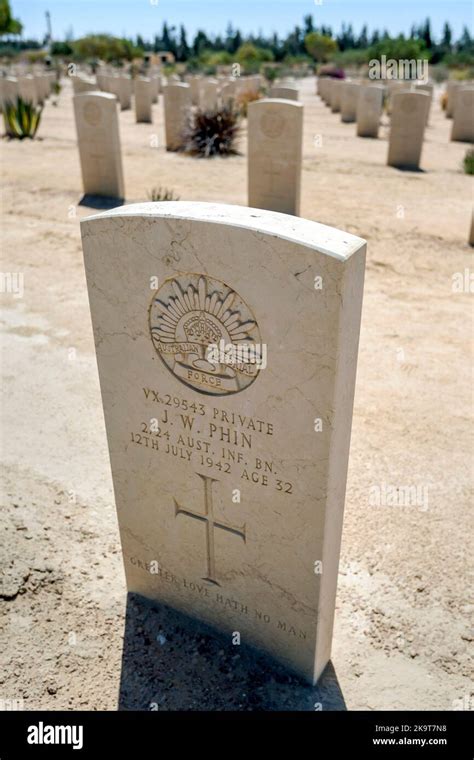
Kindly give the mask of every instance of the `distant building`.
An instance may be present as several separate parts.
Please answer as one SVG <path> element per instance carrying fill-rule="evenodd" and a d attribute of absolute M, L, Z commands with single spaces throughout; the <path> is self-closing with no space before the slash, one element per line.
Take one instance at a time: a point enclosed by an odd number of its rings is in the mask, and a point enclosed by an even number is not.
<path fill-rule="evenodd" d="M 168 51 L 160 51 L 155 53 L 151 53 L 147 52 L 144 56 L 145 61 L 153 65 L 158 65 L 175 64 L 175 57 L 173 53 Z"/>

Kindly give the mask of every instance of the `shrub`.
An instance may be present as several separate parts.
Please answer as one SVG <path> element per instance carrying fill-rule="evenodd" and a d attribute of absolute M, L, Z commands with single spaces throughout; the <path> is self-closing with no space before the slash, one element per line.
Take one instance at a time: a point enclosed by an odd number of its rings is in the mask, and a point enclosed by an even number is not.
<path fill-rule="evenodd" d="M 235 147 L 239 127 L 238 122 L 238 114 L 233 108 L 224 108 L 220 110 L 206 112 L 199 109 L 192 114 L 184 135 L 184 145 L 183 150 L 189 154 L 201 157 L 209 157 L 217 155 L 224 156 L 238 153 Z"/>
<path fill-rule="evenodd" d="M 267 65 L 263 67 L 262 73 L 265 78 L 269 83 L 273 83 L 278 76 L 278 68 L 273 65 Z"/>
<path fill-rule="evenodd" d="M 42 112 L 42 106 L 36 107 L 30 102 L 26 102 L 18 97 L 15 103 L 6 103 L 3 108 L 4 123 L 7 136 L 18 139 L 28 138 L 33 139 L 35 136 L 39 126 Z"/>
<path fill-rule="evenodd" d="M 153 188 L 147 193 L 149 200 L 153 202 L 174 201 L 179 201 L 179 196 L 174 196 L 174 191 L 164 188 L 158 187 L 160 188 Z"/>
<path fill-rule="evenodd" d="M 245 72 L 250 73 L 255 73 L 259 71 L 262 63 L 272 62 L 274 59 L 274 55 L 270 49 L 259 47 L 250 42 L 246 42 L 239 47 L 235 55 L 235 60 L 241 65 Z"/>
<path fill-rule="evenodd" d="M 464 173 L 471 175 L 474 175 L 474 148 L 469 148 L 464 156 L 463 163 Z"/>

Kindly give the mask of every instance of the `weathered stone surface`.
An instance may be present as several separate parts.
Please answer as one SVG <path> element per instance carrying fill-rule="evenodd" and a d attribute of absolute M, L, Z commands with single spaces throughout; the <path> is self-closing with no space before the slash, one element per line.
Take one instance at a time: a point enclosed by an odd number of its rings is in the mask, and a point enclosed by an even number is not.
<path fill-rule="evenodd" d="M 165 202 L 124 207 L 81 221 L 86 272 L 115 493 L 129 590 L 174 607 L 266 652 L 311 682 L 319 678 L 330 653 L 352 410 L 364 271 L 365 241 L 338 230 L 273 212 L 216 204 Z M 208 353 L 223 341 L 227 346 L 225 355 Z"/>

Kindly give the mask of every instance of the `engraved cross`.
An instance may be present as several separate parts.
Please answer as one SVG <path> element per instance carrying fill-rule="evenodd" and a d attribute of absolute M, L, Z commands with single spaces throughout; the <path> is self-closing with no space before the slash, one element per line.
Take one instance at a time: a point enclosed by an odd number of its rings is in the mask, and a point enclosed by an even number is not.
<path fill-rule="evenodd" d="M 213 507 L 213 495 L 212 490 L 214 482 L 218 482 L 216 479 L 196 473 L 202 480 L 204 484 L 204 513 L 199 513 L 186 508 L 181 507 L 174 498 L 175 512 L 175 518 L 180 514 L 189 516 L 205 523 L 206 531 L 207 576 L 203 579 L 218 586 L 222 585 L 217 580 L 216 576 L 215 561 L 214 528 L 220 528 L 241 537 L 246 542 L 245 524 L 241 527 L 234 526 L 220 519 L 214 518 Z"/>

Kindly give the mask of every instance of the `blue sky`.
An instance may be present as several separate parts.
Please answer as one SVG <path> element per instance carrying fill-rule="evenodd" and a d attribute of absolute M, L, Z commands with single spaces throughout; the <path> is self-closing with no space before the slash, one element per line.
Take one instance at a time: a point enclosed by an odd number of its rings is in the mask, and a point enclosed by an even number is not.
<path fill-rule="evenodd" d="M 246 33 L 263 30 L 265 34 L 275 31 L 284 35 L 306 16 L 311 13 L 316 23 L 329 25 L 337 32 L 342 22 L 351 23 L 357 32 L 366 22 L 370 30 L 387 28 L 392 35 L 401 32 L 408 33 L 412 24 L 421 22 L 427 17 L 431 18 L 433 34 L 438 35 L 445 20 L 450 22 L 455 36 L 459 35 L 465 24 L 472 30 L 473 4 L 468 0 L 323 0 L 321 4 L 312 0 L 10 0 L 14 16 L 23 21 L 25 37 L 43 37 L 46 29 L 45 10 L 51 11 L 53 38 L 62 39 L 71 28 L 75 38 L 90 32 L 106 32 L 118 35 L 134 36 L 138 33 L 150 39 L 165 21 L 175 25 L 184 24 L 191 36 L 199 27 L 210 33 L 224 32 L 229 21 Z"/>

